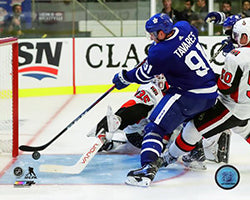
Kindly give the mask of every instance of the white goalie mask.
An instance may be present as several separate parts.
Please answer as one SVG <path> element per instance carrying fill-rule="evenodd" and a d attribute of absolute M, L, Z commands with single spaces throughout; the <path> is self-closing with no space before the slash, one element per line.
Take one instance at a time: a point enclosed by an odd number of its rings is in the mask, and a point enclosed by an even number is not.
<path fill-rule="evenodd" d="M 234 24 L 233 29 L 233 35 L 232 33 L 233 39 L 239 44 L 237 45 L 243 46 L 247 45 L 250 41 L 250 17 L 245 18 L 241 19 Z M 248 38 L 248 41 L 247 42 L 243 44 L 240 42 L 242 35 L 242 34 L 246 34 Z"/>
<path fill-rule="evenodd" d="M 155 78 L 151 81 L 156 85 L 162 90 L 164 90 L 165 89 L 166 79 L 164 75 L 162 74 L 158 75 L 155 75 Z"/>

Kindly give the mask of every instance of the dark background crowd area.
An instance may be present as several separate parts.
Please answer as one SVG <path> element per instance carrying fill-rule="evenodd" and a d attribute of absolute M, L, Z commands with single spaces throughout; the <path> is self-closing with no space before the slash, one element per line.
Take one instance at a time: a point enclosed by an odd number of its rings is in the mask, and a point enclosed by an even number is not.
<path fill-rule="evenodd" d="M 92 21 L 97 21 L 100 25 L 103 20 L 110 21 L 114 20 L 123 21 L 129 20 L 134 21 L 145 21 L 149 18 L 151 13 L 150 6 L 150 0 L 6 0 L 0 0 L 0 37 L 5 37 L 14 36 L 20 38 L 39 38 L 47 36 L 52 37 L 91 37 L 91 31 L 88 30 L 87 24 Z M 184 19 L 194 26 L 199 30 L 200 35 L 208 35 L 208 25 L 203 21 L 208 12 L 208 2 L 205 0 L 156 0 L 156 12 L 162 12 L 166 13 L 176 22 Z M 235 14 L 239 14 L 243 17 L 250 17 L 250 4 L 249 0 L 221 0 L 223 1 L 214 0 L 214 10 L 217 11 L 224 12 L 228 16 Z M 222 26 L 214 25 L 214 35 L 223 35 Z M 86 24 L 86 30 L 80 30 L 79 25 L 80 22 Z M 133 36 L 141 36 L 143 35 L 136 34 Z M 123 25 L 125 30 L 126 26 Z"/>

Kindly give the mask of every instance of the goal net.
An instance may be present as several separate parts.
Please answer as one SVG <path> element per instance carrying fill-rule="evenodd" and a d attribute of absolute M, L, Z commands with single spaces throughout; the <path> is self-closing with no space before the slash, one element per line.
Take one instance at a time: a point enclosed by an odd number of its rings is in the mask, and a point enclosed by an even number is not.
<path fill-rule="evenodd" d="M 8 37 L 10 38 L 0 38 L 0 153 L 8 153 L 15 157 L 18 155 L 18 42 L 16 38 Z"/>

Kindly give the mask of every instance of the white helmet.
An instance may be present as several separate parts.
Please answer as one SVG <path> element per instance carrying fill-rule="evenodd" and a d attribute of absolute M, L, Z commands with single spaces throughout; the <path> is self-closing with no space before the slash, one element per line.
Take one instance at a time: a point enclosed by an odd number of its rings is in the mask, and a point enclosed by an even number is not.
<path fill-rule="evenodd" d="M 164 90 L 166 86 L 166 79 L 164 75 L 162 74 L 158 75 L 153 76 L 156 77 L 151 81 L 158 86 L 161 90 Z"/>
<path fill-rule="evenodd" d="M 245 18 L 241 19 L 234 24 L 233 29 L 233 38 L 240 46 L 244 46 L 248 44 L 250 41 L 250 17 Z M 245 44 L 241 44 L 240 41 L 242 34 L 246 34 L 248 38 L 248 40 Z"/>

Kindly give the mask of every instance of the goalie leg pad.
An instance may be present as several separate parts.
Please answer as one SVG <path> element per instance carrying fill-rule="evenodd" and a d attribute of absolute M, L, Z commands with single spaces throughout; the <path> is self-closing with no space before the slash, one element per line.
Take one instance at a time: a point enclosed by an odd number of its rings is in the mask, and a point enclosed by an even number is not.
<path fill-rule="evenodd" d="M 106 133 L 109 132 L 113 133 L 114 132 L 119 129 L 119 127 L 121 124 L 121 118 L 113 113 L 112 109 L 109 105 L 107 109 L 107 114 L 90 132 L 86 135 L 89 137 L 93 137 L 97 136 L 101 129 L 103 129 Z M 112 135 L 107 135 L 110 137 L 112 137 Z"/>
<path fill-rule="evenodd" d="M 108 132 L 114 132 L 118 129 L 121 124 L 121 118 L 113 113 L 112 109 L 109 105 L 107 111 L 107 120 Z"/>
<path fill-rule="evenodd" d="M 94 128 L 90 130 L 87 134 L 88 137 L 96 137 L 102 128 L 106 133 L 108 131 L 107 116 L 105 116 Z"/>

